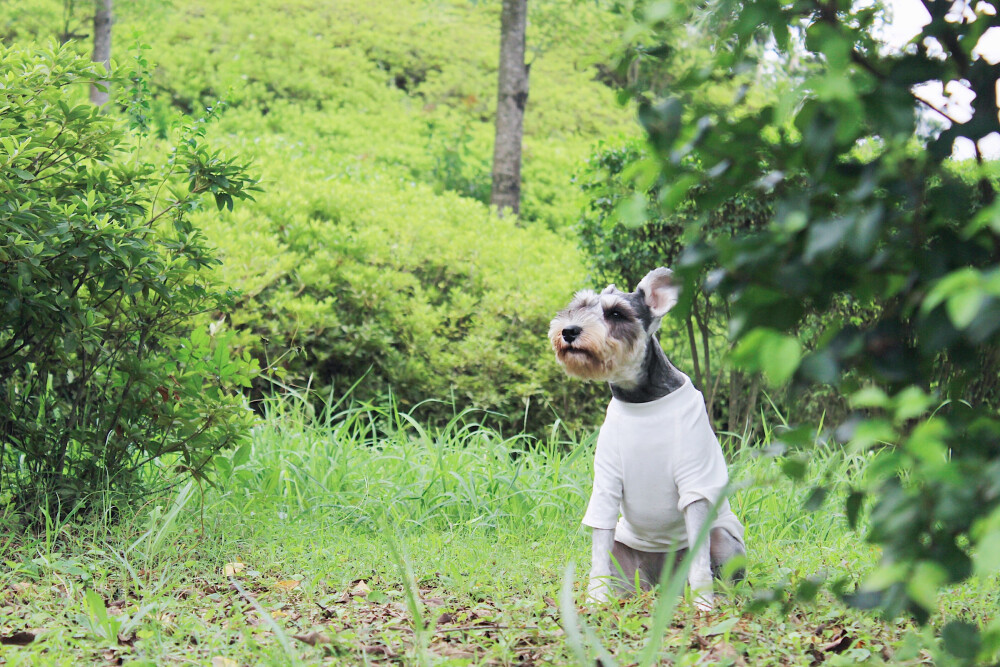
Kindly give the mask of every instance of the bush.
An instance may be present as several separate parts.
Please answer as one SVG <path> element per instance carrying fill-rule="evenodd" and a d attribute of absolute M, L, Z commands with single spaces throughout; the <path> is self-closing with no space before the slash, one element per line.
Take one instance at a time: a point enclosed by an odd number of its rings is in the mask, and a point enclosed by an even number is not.
<path fill-rule="evenodd" d="M 237 387 L 248 385 L 254 363 L 231 356 L 227 335 L 206 327 L 191 328 L 191 317 L 203 313 L 225 314 L 232 297 L 214 287 L 208 269 L 218 264 L 190 219 L 205 192 L 212 192 L 219 207 L 232 207 L 234 198 L 246 198 L 253 184 L 243 168 L 207 151 L 201 140 L 201 122 L 187 128 L 163 168 L 141 158 L 141 150 L 118 121 L 79 101 L 97 75 L 90 63 L 63 49 L 37 52 L 0 47 L 0 368 L 3 403 L 0 420 L 0 502 L 12 501 L 19 511 L 39 507 L 53 514 L 91 505 L 102 490 L 137 492 L 150 463 L 156 472 L 173 465 L 198 476 L 216 451 L 241 439 L 251 418 Z M 123 86 L 126 79 L 115 75 L 112 86 Z"/>
<path fill-rule="evenodd" d="M 544 405 L 552 402 L 559 417 L 578 423 L 600 419 L 587 401 L 602 390 L 566 381 L 544 341 L 548 320 L 583 283 L 582 263 L 572 241 L 546 230 L 566 230 L 578 216 L 580 197 L 570 178 L 596 138 L 623 129 L 630 120 L 608 87 L 594 80 L 596 62 L 615 37 L 597 28 L 619 19 L 600 6 L 585 6 L 571 16 L 552 10 L 533 26 L 532 93 L 526 123 L 522 227 L 491 219 L 481 203 L 489 194 L 499 28 L 499 2 L 396 3 L 392 6 L 362 1 L 289 3 L 265 0 L 234 14 L 228 2 L 144 2 L 121 4 L 116 35 L 144 28 L 153 47 L 150 123 L 158 134 L 167 135 L 173 114 L 197 111 L 223 93 L 233 105 L 207 135 L 238 154 L 253 156 L 269 186 L 258 206 L 221 218 L 200 214 L 196 219 L 224 261 L 216 276 L 244 292 L 233 313 L 242 346 L 288 370 L 287 380 L 344 391 L 368 372 L 355 396 L 363 399 L 392 391 L 407 404 L 434 398 L 504 412 L 504 424 L 523 424 L 526 409 L 531 428 L 539 429 L 554 416 Z M 27 7 L 0 6 L 0 22 L 8 39 L 49 38 L 43 17 L 59 16 L 59 0 L 39 0 Z M 584 32 L 598 37 L 583 42 L 565 37 Z"/>
<path fill-rule="evenodd" d="M 549 320 L 578 287 L 583 272 L 571 242 L 550 232 L 519 228 L 514 220 L 493 218 L 484 205 L 448 192 L 437 195 L 429 186 L 328 181 L 318 189 L 316 175 L 304 173 L 295 182 L 288 176 L 281 194 L 263 197 L 258 206 L 203 225 L 225 261 L 220 273 L 227 284 L 241 286 L 245 295 L 232 315 L 248 346 L 264 338 L 268 361 L 290 373 L 289 381 L 323 387 L 340 395 L 364 376 L 353 397 L 364 400 L 391 391 L 407 409 L 430 398 L 444 400 L 446 404 L 428 403 L 421 412 L 427 419 L 452 417 L 451 403 L 498 412 L 483 419 L 489 423 L 541 430 L 557 416 L 576 423 L 597 417 L 591 409 L 580 410 L 594 394 L 569 381 L 555 362 L 546 337 Z"/>
<path fill-rule="evenodd" d="M 876 450 L 875 463 L 849 496 L 843 509 L 854 526 L 869 497 L 872 502 L 870 540 L 883 548 L 883 565 L 858 591 L 842 580 L 840 589 L 859 605 L 880 605 L 893 614 L 907 612 L 924 622 L 936 613 L 939 587 L 997 571 L 1000 530 L 1000 426 L 995 403 L 996 352 L 1000 339 L 1000 207 L 994 175 L 981 164 L 956 173 L 951 155 L 957 145 L 970 146 L 999 131 L 996 88 L 1000 70 L 975 50 L 989 40 L 995 12 L 986 4 L 956 20 L 945 3 L 928 3 L 932 19 L 901 53 L 877 44 L 879 5 L 858 9 L 850 3 L 803 2 L 786 5 L 757 1 L 721 3 L 708 9 L 678 4 L 666 24 L 699 19 L 718 28 L 703 37 L 714 46 L 701 79 L 722 78 L 735 69 L 766 74 L 779 62 L 811 61 L 793 93 L 754 107 L 739 98 L 722 110 L 698 97 L 696 77 L 675 86 L 664 100 L 644 101 L 640 114 L 657 154 L 659 174 L 706 211 L 739 194 L 772 191 L 775 211 L 761 231 L 691 243 L 680 259 L 682 268 L 692 280 L 709 264 L 720 266 L 709 285 L 731 304 L 735 356 L 746 369 L 763 371 L 775 385 L 790 381 L 798 392 L 823 384 L 848 397 L 856 413 L 827 435 L 848 442 L 853 451 Z M 927 136 L 920 121 L 930 105 L 913 92 L 934 83 L 968 88 L 975 98 L 969 119 Z M 955 620 L 943 629 L 944 644 L 957 664 L 973 664 L 980 640 L 977 628 Z M 810 311 L 833 315 L 846 305 L 865 315 L 861 320 L 831 316 L 813 340 L 803 340 L 800 331 Z M 789 446 L 808 447 L 818 428 L 809 424 L 781 436 Z M 1000 626 L 992 625 L 981 640 L 983 648 L 1000 642 Z M 662 14 L 645 24 L 654 35 L 667 35 Z M 810 505 L 820 507 L 826 491 L 820 484 Z M 769 43 L 767 58 L 755 47 Z"/>
<path fill-rule="evenodd" d="M 116 36 L 142 30 L 158 63 L 151 80 L 157 124 L 179 111 L 195 115 L 222 96 L 234 107 L 220 125 L 228 131 L 252 121 L 254 138 L 275 134 L 324 152 L 330 167 L 390 171 L 401 178 L 450 187 L 473 197 L 489 191 L 496 89 L 500 2 L 455 0 L 434 4 L 413 0 L 388 4 L 354 0 L 307 0 L 290 8 L 285 0 L 263 0 L 243 5 L 234 13 L 232 0 L 178 1 L 134 0 L 116 4 Z M 525 121 L 522 218 L 554 229 L 567 227 L 577 216 L 579 201 L 569 179 L 597 139 L 634 128 L 630 113 L 616 104 L 613 91 L 596 80 L 598 64 L 617 40 L 615 27 L 622 19 L 604 6 L 585 3 L 569 13 L 533 4 L 528 39 L 532 51 L 531 90 Z M 33 38 L 46 42 L 63 32 L 63 0 L 34 0 L 30 3 L 0 3 L 0 39 L 24 43 Z M 457 140 L 463 142 L 465 166 L 457 180 L 443 163 Z M 71 28 L 86 35 L 92 3 L 77 2 Z M 91 45 L 84 39 L 73 47 L 87 54 Z"/>

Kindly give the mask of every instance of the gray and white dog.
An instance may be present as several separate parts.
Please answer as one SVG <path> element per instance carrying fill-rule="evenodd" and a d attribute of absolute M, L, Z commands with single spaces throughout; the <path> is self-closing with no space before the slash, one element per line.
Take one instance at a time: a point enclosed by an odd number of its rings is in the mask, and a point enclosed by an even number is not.
<path fill-rule="evenodd" d="M 613 396 L 598 438 L 593 490 L 583 523 L 592 528 L 592 564 L 589 587 L 589 600 L 604 601 L 612 591 L 624 593 L 634 590 L 637 582 L 644 591 L 657 583 L 668 555 L 679 562 L 715 510 L 709 537 L 695 555 L 687 578 L 699 608 L 706 610 L 713 606 L 712 579 L 732 557 L 744 556 L 743 527 L 722 495 L 729 481 L 722 450 L 708 420 L 704 399 L 688 378 L 670 363 L 655 336 L 663 316 L 677 303 L 679 292 L 669 269 L 660 267 L 646 275 L 631 294 L 610 285 L 599 294 L 588 290 L 578 292 L 566 308 L 553 319 L 548 334 L 558 360 L 569 374 L 586 380 L 608 381 Z"/>

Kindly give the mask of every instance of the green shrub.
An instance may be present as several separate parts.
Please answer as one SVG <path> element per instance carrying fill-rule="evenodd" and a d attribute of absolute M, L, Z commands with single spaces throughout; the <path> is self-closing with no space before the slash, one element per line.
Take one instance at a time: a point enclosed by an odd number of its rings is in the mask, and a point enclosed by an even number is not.
<path fill-rule="evenodd" d="M 682 271 L 694 280 L 710 263 L 719 267 L 709 286 L 730 304 L 736 358 L 746 369 L 763 371 L 776 386 L 791 381 L 799 393 L 823 384 L 848 397 L 855 413 L 829 433 L 857 452 L 873 450 L 878 457 L 843 505 L 852 526 L 871 498 L 871 528 L 866 537 L 883 548 L 883 566 L 857 589 L 843 581 L 841 591 L 858 605 L 883 607 L 891 614 L 909 613 L 924 623 L 938 612 L 938 589 L 998 570 L 1000 535 L 1000 428 L 996 404 L 997 350 L 1000 345 L 1000 214 L 994 170 L 971 164 L 955 173 L 953 152 L 1000 131 L 996 92 L 1000 69 L 975 51 L 996 19 L 990 6 L 953 21 L 947 2 L 927 3 L 931 19 L 901 52 L 877 44 L 880 8 L 811 0 L 787 5 L 755 0 L 706 6 L 678 3 L 670 16 L 650 16 L 644 28 L 669 39 L 669 26 L 693 20 L 718 27 L 701 38 L 714 47 L 700 79 L 723 78 L 735 68 L 766 74 L 778 63 L 804 60 L 814 65 L 798 73 L 802 85 L 759 106 L 739 97 L 723 110 L 704 101 L 696 77 L 675 86 L 656 102 L 646 101 L 640 113 L 657 156 L 659 178 L 681 186 L 673 203 L 689 196 L 702 211 L 741 194 L 772 191 L 775 211 L 761 230 L 690 244 L 681 258 Z M 968 117 L 928 136 L 921 125 L 929 105 L 913 92 L 933 83 L 967 87 L 975 98 Z M 941 633 L 952 664 L 977 664 L 976 651 L 1000 643 L 1000 629 L 994 624 L 980 637 L 977 627 L 955 620 Z M 816 426 L 804 426 L 781 435 L 789 446 L 811 446 Z M 826 315 L 821 333 L 809 341 L 800 333 L 811 312 Z M 862 319 L 836 317 L 845 304 L 863 314 Z M 821 483 L 813 493 L 817 508 L 827 492 Z M 755 46 L 770 42 L 766 57 Z M 789 26 L 806 26 L 797 37 Z"/>
<path fill-rule="evenodd" d="M 580 257 L 570 239 L 545 230 L 565 230 L 578 216 L 581 196 L 570 180 L 597 138 L 629 128 L 629 114 L 615 102 L 613 91 L 595 79 L 595 64 L 615 39 L 608 27 L 620 19 L 602 7 L 587 5 L 571 15 L 548 11 L 532 26 L 532 92 L 526 124 L 522 226 L 492 220 L 482 204 L 489 192 L 499 32 L 499 3 L 456 0 L 434 5 L 416 1 L 387 5 L 356 0 L 342 2 L 262 0 L 233 13 L 230 2 L 144 1 L 141 10 L 122 2 L 115 27 L 118 36 L 142 29 L 152 47 L 150 124 L 158 135 L 167 135 L 173 113 L 196 112 L 223 94 L 232 106 L 209 131 L 210 139 L 241 155 L 253 156 L 269 186 L 259 205 L 224 218 L 197 217 L 224 262 L 217 273 L 222 283 L 244 291 L 233 312 L 243 347 L 287 370 L 290 383 L 312 382 L 344 391 L 367 372 L 358 397 L 394 391 L 405 403 L 437 398 L 499 411 L 521 425 L 525 412 L 535 430 L 554 417 L 544 406 L 551 401 L 560 417 L 578 423 L 600 419 L 588 400 L 601 390 L 566 381 L 544 341 L 549 318 L 584 282 Z M 0 20 L 10 40 L 49 39 L 42 17 L 58 15 L 59 0 L 40 0 L 26 8 L 0 7 Z M 596 37 L 584 42 L 570 38 L 583 32 Z"/>
<path fill-rule="evenodd" d="M 499 2 L 456 0 L 430 4 L 417 0 L 386 4 L 359 0 L 298 2 L 292 8 L 283 0 L 245 3 L 234 13 L 232 0 L 189 1 L 138 0 L 116 4 L 116 46 L 136 30 L 142 31 L 157 64 L 151 83 L 155 120 L 169 118 L 175 110 L 195 116 L 221 96 L 237 111 L 221 122 L 224 131 L 253 129 L 249 136 L 279 135 L 325 152 L 330 166 L 348 165 L 362 173 L 378 170 L 478 197 L 489 188 L 499 46 Z M 522 218 L 557 230 L 576 219 L 580 199 L 569 181 L 596 139 L 635 130 L 630 113 L 615 102 L 614 92 L 598 80 L 598 67 L 615 43 L 620 17 L 603 6 L 588 3 L 566 12 L 534 5 L 528 39 L 532 51 L 531 90 L 525 122 Z M 63 29 L 62 0 L 35 0 L 30 3 L 0 4 L 0 37 L 9 43 L 54 40 Z M 442 162 L 463 134 L 466 159 L 458 179 L 452 179 Z M 93 4 L 77 2 L 73 24 L 88 34 L 86 16 Z M 73 46 L 82 54 L 89 53 L 90 43 L 82 39 Z"/>
<path fill-rule="evenodd" d="M 143 153 L 119 122 L 80 102 L 96 75 L 92 65 L 64 48 L 48 52 L 0 48 L 0 384 L 0 502 L 13 500 L 19 510 L 42 506 L 54 514 L 92 503 L 98 491 L 136 491 L 147 463 L 179 466 L 197 476 L 215 452 L 243 437 L 250 417 L 237 387 L 248 385 L 253 363 L 230 355 L 229 336 L 207 327 L 191 328 L 190 319 L 199 313 L 225 313 L 232 299 L 213 285 L 209 270 L 218 263 L 189 219 L 205 193 L 212 192 L 219 207 L 232 207 L 233 198 L 246 198 L 253 187 L 243 168 L 204 148 L 200 121 L 186 130 L 163 168 L 142 158 Z M 114 76 L 112 86 L 124 86 L 124 77 Z"/>
<path fill-rule="evenodd" d="M 306 171 L 296 182 L 287 177 L 283 191 L 262 196 L 259 205 L 202 225 L 225 261 L 220 269 L 224 282 L 241 287 L 245 296 L 233 313 L 233 323 L 247 334 L 246 345 L 264 339 L 268 360 L 286 369 L 298 384 L 313 376 L 313 386 L 332 387 L 339 394 L 365 376 L 354 397 L 365 398 L 392 390 L 406 409 L 429 398 L 496 411 L 487 421 L 520 427 L 526 417 L 530 428 L 538 430 L 557 416 L 575 422 L 596 417 L 591 409 L 581 409 L 590 393 L 568 380 L 554 361 L 546 336 L 549 320 L 579 285 L 583 274 L 571 241 L 548 231 L 520 229 L 513 220 L 493 218 L 484 205 L 448 192 L 438 195 L 429 186 L 384 182 L 358 183 L 325 181 Z M 431 403 L 423 408 L 431 415 L 450 418 L 452 408 Z"/>

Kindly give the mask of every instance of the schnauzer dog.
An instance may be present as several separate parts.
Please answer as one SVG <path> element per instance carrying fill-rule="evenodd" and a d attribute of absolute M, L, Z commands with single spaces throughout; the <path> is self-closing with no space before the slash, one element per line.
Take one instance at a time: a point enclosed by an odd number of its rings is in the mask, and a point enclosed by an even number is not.
<path fill-rule="evenodd" d="M 636 583 L 645 591 L 657 583 L 668 554 L 678 563 L 701 532 L 713 509 L 717 510 L 708 537 L 694 556 L 687 578 L 699 609 L 712 609 L 712 579 L 732 557 L 744 556 L 743 527 L 724 498 L 720 497 L 728 483 L 728 473 L 720 445 L 710 425 L 703 397 L 686 376 L 670 363 L 655 336 L 663 316 L 677 303 L 679 292 L 669 269 L 660 267 L 646 275 L 631 294 L 610 285 L 602 292 L 582 291 L 552 320 L 549 336 L 558 361 L 570 375 L 587 380 L 609 381 L 612 397 L 597 441 L 593 491 L 582 523 L 592 528 L 592 564 L 589 587 L 589 600 L 605 601 L 612 591 L 623 594 L 635 589 Z"/>

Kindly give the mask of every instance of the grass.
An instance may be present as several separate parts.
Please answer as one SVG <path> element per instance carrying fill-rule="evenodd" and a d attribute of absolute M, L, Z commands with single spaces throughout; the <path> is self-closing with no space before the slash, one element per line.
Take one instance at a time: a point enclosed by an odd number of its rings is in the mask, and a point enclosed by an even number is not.
<path fill-rule="evenodd" d="M 99 662 L 139 664 L 416 664 L 589 664 L 602 655 L 602 664 L 748 665 L 955 664 L 939 654 L 933 632 L 847 608 L 820 587 L 812 604 L 794 603 L 785 591 L 813 589 L 810 581 L 836 577 L 859 583 L 877 562 L 878 552 L 849 530 L 840 509 L 845 481 L 862 474 L 866 460 L 825 448 L 809 453 L 805 478 L 796 485 L 781 473 L 781 459 L 758 455 L 778 437 L 769 431 L 757 448 L 742 447 L 736 438 L 727 439 L 732 476 L 740 488 L 731 501 L 747 527 L 749 581 L 725 592 L 713 613 L 700 614 L 685 600 L 645 595 L 592 610 L 581 605 L 589 537 L 578 525 L 589 491 L 593 435 L 577 439 L 555 427 L 544 443 L 479 428 L 474 413 L 459 413 L 446 428 L 429 431 L 420 425 L 419 408 L 408 414 L 389 406 L 360 405 L 328 415 L 314 415 L 305 404 L 291 399 L 275 404 L 246 447 L 225 457 L 217 488 L 180 487 L 168 498 L 127 510 L 115 525 L 101 521 L 52 524 L 38 534 L 20 534 L 12 524 L 0 542 L 0 661 L 13 665 Z M 995 615 L 996 581 L 970 583 L 942 594 L 942 608 L 983 625 Z M 833 491 L 817 512 L 802 510 L 813 481 L 834 480 Z"/>

